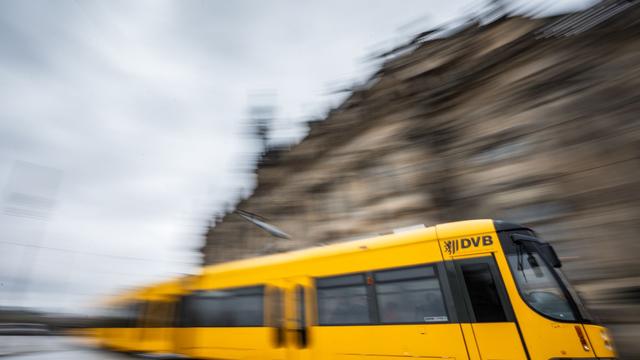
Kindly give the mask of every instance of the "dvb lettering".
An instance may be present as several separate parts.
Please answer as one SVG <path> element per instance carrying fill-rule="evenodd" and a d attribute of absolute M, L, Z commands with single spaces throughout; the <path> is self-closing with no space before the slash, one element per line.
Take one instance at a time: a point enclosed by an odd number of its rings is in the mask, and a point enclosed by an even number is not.
<path fill-rule="evenodd" d="M 448 240 L 444 242 L 444 250 L 450 255 L 455 254 L 458 250 L 463 249 L 467 249 L 473 247 L 485 246 L 489 246 L 493 244 L 493 238 L 489 234 L 484 236 L 480 236 L 458 239 L 452 240 Z"/>
<path fill-rule="evenodd" d="M 460 246 L 463 250 L 472 246 L 477 247 L 481 244 L 484 246 L 488 246 L 493 244 L 493 241 L 491 236 L 476 236 L 478 237 L 464 238 L 460 239 Z"/>

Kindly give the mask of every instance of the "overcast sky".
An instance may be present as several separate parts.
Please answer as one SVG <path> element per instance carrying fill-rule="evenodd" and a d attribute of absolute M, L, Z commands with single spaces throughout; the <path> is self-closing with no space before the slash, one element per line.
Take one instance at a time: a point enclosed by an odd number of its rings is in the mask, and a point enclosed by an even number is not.
<path fill-rule="evenodd" d="M 372 51 L 387 47 L 414 33 L 464 15 L 479 2 L 423 0 L 291 1 L 1 1 L 0 6 L 0 195 L 0 305 L 36 306 L 56 310 L 81 309 L 102 294 L 191 271 L 200 260 L 195 250 L 202 242 L 201 236 L 212 213 L 252 188 L 251 176 L 238 170 L 247 167 L 258 148 L 246 135 L 248 102 L 252 94 L 270 92 L 277 107 L 274 142 L 293 141 L 304 134 L 304 121 L 321 115 L 340 98 L 331 91 L 357 80 L 362 80 L 375 64 L 364 60 Z"/>

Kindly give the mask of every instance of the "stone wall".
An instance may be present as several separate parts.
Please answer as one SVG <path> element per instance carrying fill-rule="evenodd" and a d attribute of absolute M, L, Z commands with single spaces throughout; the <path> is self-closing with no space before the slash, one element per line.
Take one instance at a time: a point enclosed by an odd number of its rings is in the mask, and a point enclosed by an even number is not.
<path fill-rule="evenodd" d="M 394 55 L 390 55 L 378 73 L 362 86 L 354 89 L 350 97 L 322 121 L 310 124 L 308 137 L 288 151 L 272 150 L 264 156 L 257 169 L 258 185 L 252 196 L 237 203 L 237 208 L 260 214 L 292 235 L 294 240 L 276 240 L 231 212 L 216 221 L 206 234 L 205 264 L 345 240 L 415 224 L 432 224 L 474 218 L 498 218 L 530 225 L 557 248 L 565 263 L 565 271 L 600 317 L 615 330 L 624 356 L 640 356 L 635 339 L 639 336 L 640 310 L 640 242 L 636 238 L 640 230 L 640 8 L 633 3 L 604 2 L 586 11 L 561 17 L 537 19 L 510 16 L 482 26 L 471 23 L 444 37 L 418 38 Z"/>

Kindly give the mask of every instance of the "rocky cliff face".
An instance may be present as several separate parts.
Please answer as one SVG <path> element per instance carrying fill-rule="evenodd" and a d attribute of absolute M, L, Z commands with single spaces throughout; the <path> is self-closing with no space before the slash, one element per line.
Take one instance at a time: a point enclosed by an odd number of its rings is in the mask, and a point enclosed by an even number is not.
<path fill-rule="evenodd" d="M 294 240 L 275 240 L 231 213 L 218 220 L 208 232 L 203 250 L 206 264 L 347 239 L 415 224 L 431 224 L 473 218 L 497 218 L 528 224 L 555 245 L 566 264 L 565 271 L 603 321 L 613 326 L 624 355 L 632 358 L 640 355 L 632 340 L 639 335 L 640 311 L 640 240 L 640 222 L 640 6 L 632 2 L 603 2 L 586 11 L 560 17 L 536 19 L 509 16 L 485 25 L 469 24 L 444 37 L 418 37 L 396 55 L 390 55 L 381 70 L 322 121 L 310 125 L 309 136 L 289 151 L 270 151 L 257 169 L 258 185 L 253 195 L 236 206 L 260 214 L 293 235 Z"/>

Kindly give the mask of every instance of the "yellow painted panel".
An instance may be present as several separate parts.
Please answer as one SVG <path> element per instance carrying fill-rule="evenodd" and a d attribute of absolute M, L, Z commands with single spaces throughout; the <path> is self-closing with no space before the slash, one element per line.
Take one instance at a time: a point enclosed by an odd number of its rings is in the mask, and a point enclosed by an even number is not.
<path fill-rule="evenodd" d="M 104 329 L 104 342 L 107 348 L 117 348 L 118 339 L 118 335 L 117 331 L 118 329 L 111 328 L 108 328 Z"/>
<path fill-rule="evenodd" d="M 487 360 L 509 359 L 513 360 L 522 359 L 526 359 L 526 355 L 519 335 L 515 323 L 474 323 L 472 326 L 475 337 L 480 353 L 482 359 Z"/>
<path fill-rule="evenodd" d="M 458 324 L 434 324 L 432 325 L 388 325 L 366 326 L 328 326 L 314 327 L 312 331 L 314 358 L 319 359 L 369 359 L 373 356 L 383 356 L 384 358 L 429 357 L 456 359 L 467 359 L 463 337 Z"/>
<path fill-rule="evenodd" d="M 134 352 L 141 351 L 141 346 L 140 341 L 142 332 L 142 328 L 126 328 L 123 334 L 121 345 L 124 351 Z"/>
<path fill-rule="evenodd" d="M 194 357 L 193 353 L 196 348 L 196 336 L 198 329 L 196 328 L 174 328 L 174 353 L 187 356 Z"/>
<path fill-rule="evenodd" d="M 184 328 L 175 330 L 177 338 L 180 343 L 177 352 L 188 356 L 205 359 L 264 359 L 266 355 L 273 346 L 273 329 L 267 327 L 257 328 Z"/>
<path fill-rule="evenodd" d="M 107 347 L 112 348 L 119 351 L 135 351 L 137 340 L 136 336 L 139 329 L 131 328 L 106 328 L 105 331 L 105 343 Z"/>
<path fill-rule="evenodd" d="M 142 338 L 140 342 L 140 351 L 152 353 L 174 353 L 173 344 L 173 328 L 142 328 Z"/>
<path fill-rule="evenodd" d="M 467 323 L 461 323 L 460 326 L 465 340 L 466 348 L 468 355 L 470 360 L 479 360 L 481 359 L 473 331 L 472 325 Z"/>

